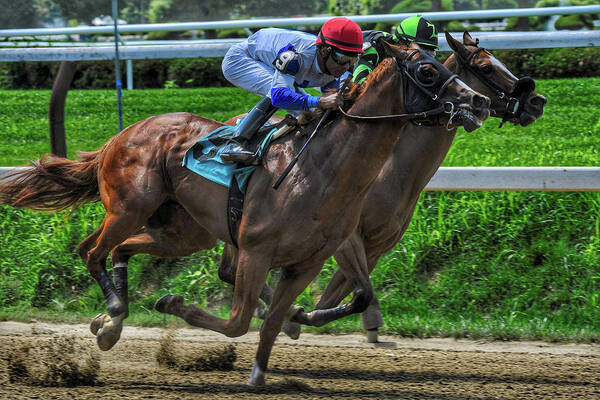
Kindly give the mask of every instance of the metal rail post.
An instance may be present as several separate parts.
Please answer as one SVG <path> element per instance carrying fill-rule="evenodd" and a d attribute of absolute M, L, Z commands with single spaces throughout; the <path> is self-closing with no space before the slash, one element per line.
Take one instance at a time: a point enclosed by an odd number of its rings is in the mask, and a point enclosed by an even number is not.
<path fill-rule="evenodd" d="M 122 106 L 121 102 L 122 92 L 122 87 L 120 67 L 118 36 L 118 0 L 113 0 L 112 3 L 113 18 L 114 22 L 115 52 L 115 68 L 116 80 L 117 100 L 118 112 L 119 128 L 119 132 L 121 132 L 123 128 L 122 115 Z"/>

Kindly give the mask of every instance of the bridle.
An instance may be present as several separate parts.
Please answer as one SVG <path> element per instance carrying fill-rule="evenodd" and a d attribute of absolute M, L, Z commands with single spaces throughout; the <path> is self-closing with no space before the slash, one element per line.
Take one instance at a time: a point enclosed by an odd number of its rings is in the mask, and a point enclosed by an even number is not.
<path fill-rule="evenodd" d="M 392 115 L 362 116 L 349 114 L 340 107 L 338 107 L 341 114 L 348 119 L 367 122 L 371 122 L 385 120 L 427 120 L 445 113 L 449 116 L 446 129 L 451 130 L 450 125 L 454 117 L 457 113 L 452 102 L 447 102 L 441 103 L 440 99 L 450 83 L 458 79 L 458 75 L 452 73 L 442 64 L 430 55 L 420 50 L 413 50 L 403 61 L 399 61 L 394 57 L 397 66 L 413 85 L 426 95 L 430 99 L 439 106 L 435 108 L 421 112 L 398 114 Z M 431 64 L 437 67 L 439 75 L 435 81 L 431 82 L 424 82 L 419 78 L 419 74 L 422 70 L 424 64 Z M 411 60 L 418 52 L 422 56 L 416 60 Z M 406 95 L 406 84 L 403 89 Z"/>
<path fill-rule="evenodd" d="M 496 92 L 496 96 L 501 100 L 506 99 L 503 117 L 499 127 L 502 127 L 504 123 L 514 118 L 518 118 L 522 114 L 528 95 L 535 90 L 535 83 L 533 79 L 529 77 L 524 77 L 517 80 L 509 91 L 502 88 L 496 83 L 484 75 L 477 69 L 471 66 L 471 61 L 480 53 L 487 50 L 482 47 L 477 47 L 477 49 L 470 53 L 465 60 L 456 51 L 452 51 L 460 67 L 466 69 L 478 78 L 481 83 Z M 479 39 L 476 39 L 476 47 L 479 43 Z"/>

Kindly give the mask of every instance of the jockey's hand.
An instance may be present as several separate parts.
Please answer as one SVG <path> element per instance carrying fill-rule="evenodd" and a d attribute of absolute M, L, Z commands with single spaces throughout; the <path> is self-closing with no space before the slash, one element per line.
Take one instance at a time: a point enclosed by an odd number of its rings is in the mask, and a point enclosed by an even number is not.
<path fill-rule="evenodd" d="M 321 97 L 318 102 L 318 108 L 325 110 L 330 109 L 337 109 L 337 107 L 343 105 L 343 95 L 338 92 L 333 92 L 335 93 L 328 94 Z"/>

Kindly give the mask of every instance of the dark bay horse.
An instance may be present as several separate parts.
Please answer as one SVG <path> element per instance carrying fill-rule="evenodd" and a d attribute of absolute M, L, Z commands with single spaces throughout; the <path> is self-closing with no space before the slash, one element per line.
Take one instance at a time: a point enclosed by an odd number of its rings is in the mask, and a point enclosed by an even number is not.
<path fill-rule="evenodd" d="M 409 124 L 398 141 L 393 152 L 371 188 L 361 214 L 359 227 L 334 255 L 340 267 L 323 294 L 317 309 L 334 307 L 350 292 L 359 270 L 371 272 L 376 265 L 379 258 L 395 245 L 407 229 L 420 193 L 440 166 L 453 141 L 456 130 L 447 131 L 444 126 L 428 127 Z M 499 61 L 490 53 L 479 46 L 466 31 L 463 36 L 464 45 L 447 35 L 447 41 L 454 52 L 445 63 L 450 70 L 458 74 L 461 79 L 491 99 L 491 115 L 516 125 L 527 126 L 543 115 L 546 98 L 534 92 L 532 81 L 518 79 Z M 125 271 L 129 258 L 135 254 L 147 253 L 162 257 L 185 256 L 202 249 L 214 246 L 216 239 L 194 221 L 183 207 L 176 203 L 172 202 L 161 206 L 142 230 L 115 248 L 112 257 L 116 271 Z M 377 341 L 377 329 L 383 322 L 375 296 L 372 303 L 362 315 L 369 341 Z M 219 274 L 223 280 L 234 284 L 235 248 L 226 246 Z M 306 317 L 304 322 L 321 325 L 325 320 L 316 313 Z M 299 327 L 287 325 L 286 333 L 296 339 L 299 332 Z M 267 289 L 260 295 L 268 304 L 273 294 Z M 521 104 L 515 112 L 513 95 L 517 95 Z M 225 123 L 233 124 L 237 117 Z"/>
<path fill-rule="evenodd" d="M 273 183 L 303 143 L 304 138 L 286 137 L 274 144 L 265 156 L 263 166 L 255 171 L 248 185 L 239 234 L 233 304 L 229 319 L 218 318 L 194 306 L 185 306 L 181 296 L 164 296 L 157 304 L 157 309 L 183 318 L 192 325 L 210 329 L 234 338 L 246 333 L 270 268 L 281 268 L 282 273 L 260 333 L 260 341 L 249 382 L 252 386 L 264 384 L 264 375 L 272 347 L 284 319 L 295 299 L 317 275 L 324 263 L 357 226 L 365 195 L 392 151 L 408 119 L 382 119 L 366 122 L 338 117 L 324 127 L 278 191 L 271 189 Z M 91 275 L 98 283 L 106 299 L 110 320 L 103 323 L 119 325 L 127 310 L 120 287 L 114 284 L 106 270 L 106 260 L 110 251 L 138 231 L 163 203 L 176 200 L 212 236 L 226 242 L 230 241 L 226 219 L 227 189 L 188 170 L 181 165 L 184 154 L 198 140 L 223 124 L 187 113 L 172 113 L 148 118 L 127 128 L 107 142 L 100 151 L 88 155 L 84 161 L 42 159 L 30 170 L 13 174 L 0 182 L 0 204 L 39 209 L 55 210 L 93 200 L 98 194 L 106 209 L 106 214 L 101 226 L 80 244 L 79 252 Z M 421 97 L 420 104 L 414 103 L 416 113 L 435 108 L 440 113 L 458 111 L 465 126 L 475 130 L 489 115 L 489 99 L 473 91 L 432 58 L 416 49 L 388 46 L 387 50 L 392 57 L 385 60 L 370 77 L 366 88 L 348 111 L 352 114 L 367 116 L 406 114 L 405 101 Z M 362 312 L 373 296 L 371 291 L 360 295 L 354 312 Z M 105 341 L 101 325 L 98 332 L 98 345 L 106 351 L 116 342 L 111 337 Z"/>
<path fill-rule="evenodd" d="M 370 274 L 376 266 L 380 257 L 392 249 L 401 238 L 408 227 L 420 194 L 443 161 L 453 141 L 457 129 L 448 132 L 442 127 L 420 127 L 408 126 L 396 144 L 393 154 L 389 158 L 367 194 L 358 227 L 333 255 L 339 266 L 323 293 L 316 309 L 327 309 L 322 316 L 318 310 L 306 315 L 298 314 L 300 322 L 312 325 L 321 325 L 329 320 L 330 308 L 340 303 L 356 286 L 354 282 L 359 271 L 366 271 Z M 528 126 L 543 115 L 546 98 L 534 92 L 535 84 L 530 78 L 518 79 L 498 60 L 491 53 L 480 47 L 466 31 L 461 44 L 446 32 L 446 39 L 454 53 L 446 60 L 445 65 L 473 88 L 491 99 L 491 115 L 519 126 Z M 377 330 L 383 323 L 377 300 L 374 296 L 373 301 L 362 316 L 369 341 L 377 341 Z"/>

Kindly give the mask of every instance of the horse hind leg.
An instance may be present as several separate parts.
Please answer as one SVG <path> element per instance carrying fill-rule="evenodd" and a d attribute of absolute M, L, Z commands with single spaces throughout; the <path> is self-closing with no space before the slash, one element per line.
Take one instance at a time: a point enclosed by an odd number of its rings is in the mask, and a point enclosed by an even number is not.
<path fill-rule="evenodd" d="M 127 307 L 128 292 L 128 285 L 127 274 L 128 262 L 131 257 L 137 254 L 148 254 L 159 257 L 181 257 L 189 255 L 199 250 L 213 248 L 216 244 L 216 239 L 206 231 L 198 226 L 193 230 L 186 229 L 187 240 L 183 241 L 180 236 L 173 233 L 170 226 L 151 228 L 145 226 L 134 235 L 130 237 L 113 249 L 112 257 L 115 285 L 117 293 Z M 128 308 L 125 313 L 128 315 Z"/>
<path fill-rule="evenodd" d="M 135 232 L 153 211 L 143 207 L 129 207 L 125 210 L 113 211 L 108 209 L 99 234 L 95 232 L 96 238 L 94 247 L 90 249 L 84 257 L 89 272 L 99 285 L 107 302 L 108 315 L 101 314 L 94 318 L 90 327 L 92 333 L 96 334 L 99 348 L 103 350 L 110 350 L 119 339 L 122 328 L 122 323 L 128 312 L 127 301 L 124 295 L 127 290 L 126 281 L 127 283 L 126 268 L 115 268 L 116 287 L 106 272 L 106 261 L 109 251 L 122 242 Z"/>

